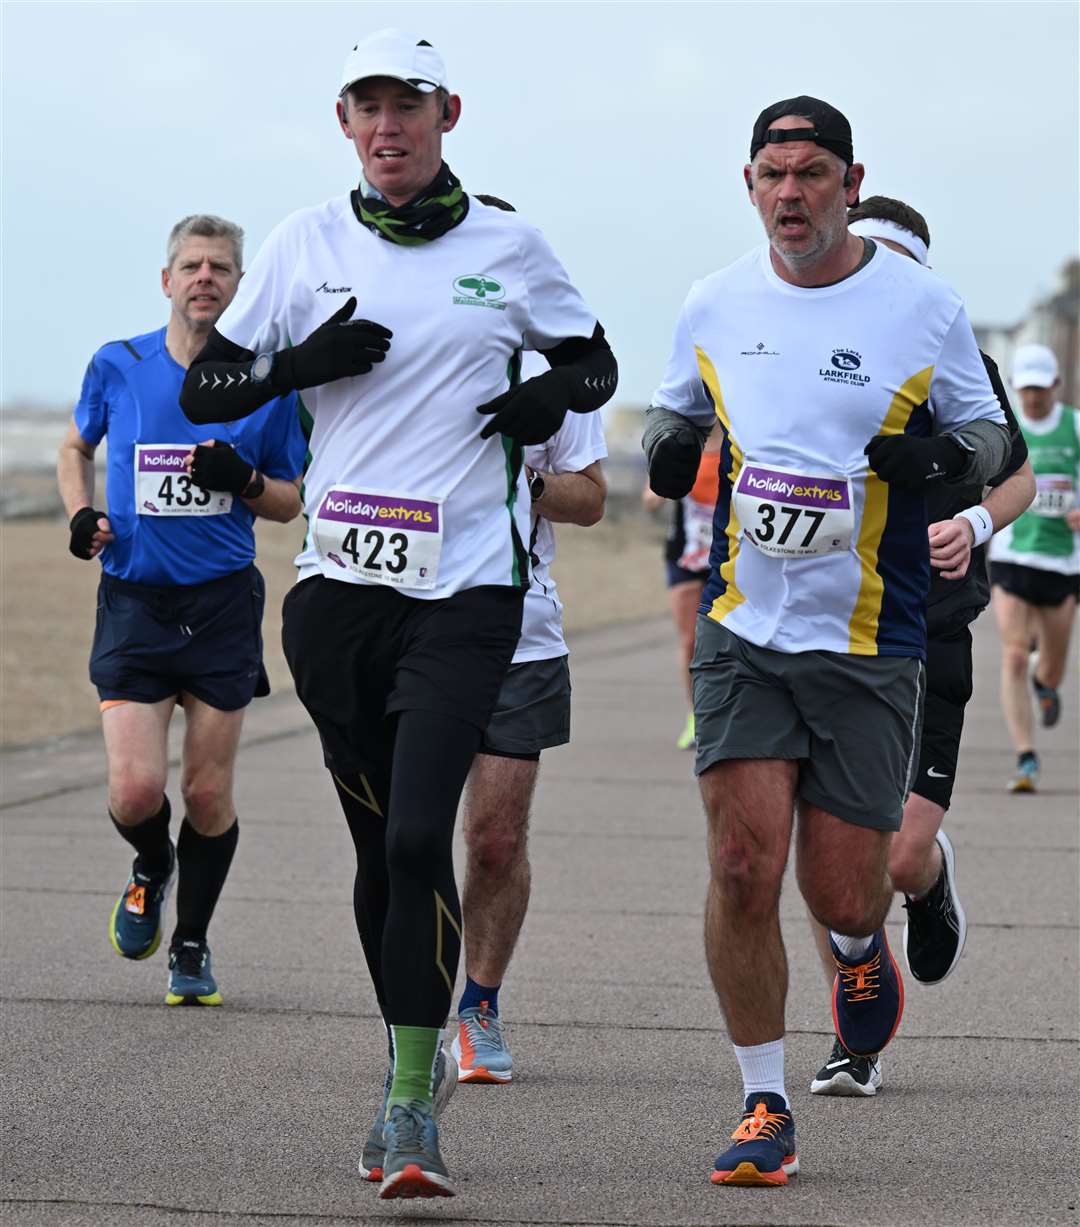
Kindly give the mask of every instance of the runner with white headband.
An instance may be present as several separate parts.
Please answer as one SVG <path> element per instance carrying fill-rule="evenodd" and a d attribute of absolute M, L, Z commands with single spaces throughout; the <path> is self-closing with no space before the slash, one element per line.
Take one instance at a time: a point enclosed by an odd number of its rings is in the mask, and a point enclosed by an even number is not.
<path fill-rule="evenodd" d="M 931 985 L 944 979 L 960 959 L 966 936 L 966 920 L 957 895 L 954 850 L 941 826 L 951 801 L 966 703 L 972 694 L 971 624 L 988 604 L 990 596 L 983 548 L 991 534 L 1013 521 L 1029 505 L 1035 488 L 1025 442 L 993 360 L 983 354 L 983 360 L 1009 426 L 1012 440 L 1009 458 L 982 502 L 982 485 L 938 483 L 928 488 L 926 500 L 933 572 L 927 602 L 927 644 L 926 691 L 917 770 L 903 811 L 901 828 L 891 844 L 888 866 L 895 888 L 903 893 L 907 919 L 903 939 L 905 958 L 914 979 Z M 930 240 L 928 227 L 921 214 L 899 201 L 876 195 L 849 210 L 849 232 L 876 241 L 926 266 Z M 852 1055 L 837 1036 L 826 1062 L 810 1086 L 815 1094 L 873 1096 L 881 1085 L 880 1056 Z M 813 924 L 829 984 L 836 972 L 823 927 Z"/>

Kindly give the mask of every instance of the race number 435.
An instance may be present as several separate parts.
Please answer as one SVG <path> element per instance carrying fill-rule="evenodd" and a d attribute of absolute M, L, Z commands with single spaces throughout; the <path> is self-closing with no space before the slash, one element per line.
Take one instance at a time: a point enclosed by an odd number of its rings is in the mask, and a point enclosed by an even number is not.
<path fill-rule="evenodd" d="M 137 513 L 141 515 L 166 516 L 215 515 L 225 514 L 231 510 L 233 498 L 229 493 L 204 490 L 193 484 L 184 467 L 184 459 L 192 450 L 191 445 L 150 445 L 140 444 L 136 446 L 135 465 L 135 489 Z"/>
<path fill-rule="evenodd" d="M 314 524 L 314 543 L 327 575 L 337 570 L 348 572 L 366 581 L 404 588 L 429 589 L 435 586 L 442 543 L 442 500 L 381 492 L 336 488 L 328 492 L 320 505 Z"/>
<path fill-rule="evenodd" d="M 747 463 L 742 468 L 734 492 L 735 511 L 745 537 L 762 553 L 779 558 L 805 557 L 847 551 L 853 534 L 854 520 L 850 478 L 802 474 Z"/>

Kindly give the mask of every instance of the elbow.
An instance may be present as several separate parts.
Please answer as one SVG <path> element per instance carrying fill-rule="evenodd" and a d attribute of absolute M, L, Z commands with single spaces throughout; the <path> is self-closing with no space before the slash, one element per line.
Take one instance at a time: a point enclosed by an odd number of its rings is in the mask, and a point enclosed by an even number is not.
<path fill-rule="evenodd" d="M 591 527 L 599 523 L 603 518 L 606 505 L 606 491 L 598 491 L 596 497 L 586 505 L 577 521 L 581 527 Z"/>

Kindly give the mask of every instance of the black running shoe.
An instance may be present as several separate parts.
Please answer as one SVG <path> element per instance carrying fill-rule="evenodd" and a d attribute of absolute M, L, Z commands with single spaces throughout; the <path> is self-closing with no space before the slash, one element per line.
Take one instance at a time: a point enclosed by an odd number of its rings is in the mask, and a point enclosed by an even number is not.
<path fill-rule="evenodd" d="M 880 1055 L 860 1056 L 850 1053 L 837 1036 L 825 1065 L 818 1072 L 810 1086 L 811 1094 L 857 1097 L 873 1097 L 882 1086 L 882 1079 Z"/>
<path fill-rule="evenodd" d="M 1048 728 L 1054 727 L 1058 723 L 1061 713 L 1061 701 L 1058 689 L 1044 685 L 1033 675 L 1031 680 L 1038 704 L 1042 726 Z"/>
<path fill-rule="evenodd" d="M 935 984 L 946 978 L 959 961 L 966 939 L 966 918 L 957 894 L 954 849 L 947 835 L 940 830 L 935 838 L 942 852 L 942 868 L 937 881 L 928 893 L 917 901 L 906 897 L 903 905 L 908 913 L 903 936 L 904 953 L 908 968 L 915 979 L 925 984 Z"/>

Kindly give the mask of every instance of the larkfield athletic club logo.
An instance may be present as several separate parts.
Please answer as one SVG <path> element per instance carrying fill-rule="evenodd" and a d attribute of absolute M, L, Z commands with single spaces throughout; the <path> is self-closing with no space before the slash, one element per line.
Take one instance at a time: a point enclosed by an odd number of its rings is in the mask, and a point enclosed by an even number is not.
<path fill-rule="evenodd" d="M 865 386 L 871 382 L 870 376 L 860 373 L 863 358 L 856 350 L 845 348 L 837 348 L 832 351 L 829 368 L 819 368 L 819 374 L 825 381 L 845 384 L 851 386 Z"/>
<path fill-rule="evenodd" d="M 505 288 L 500 282 L 485 274 L 466 274 L 456 278 L 453 283 L 454 294 L 453 304 L 488 307 L 498 310 L 505 310 L 508 304 L 502 300 L 505 295 Z"/>
<path fill-rule="evenodd" d="M 740 356 L 779 356 L 779 351 L 772 350 L 767 348 L 764 342 L 760 341 L 756 343 L 753 349 L 748 349 L 740 351 Z"/>

